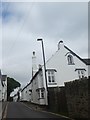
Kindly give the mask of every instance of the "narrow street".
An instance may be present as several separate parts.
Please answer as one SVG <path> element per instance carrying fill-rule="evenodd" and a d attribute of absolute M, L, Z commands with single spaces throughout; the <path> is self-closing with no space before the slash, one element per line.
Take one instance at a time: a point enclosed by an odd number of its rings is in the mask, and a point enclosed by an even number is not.
<path fill-rule="evenodd" d="M 51 113 L 45 112 L 41 111 L 43 112 L 37 110 L 33 110 L 33 109 L 27 106 L 22 103 L 18 102 L 12 102 L 8 103 L 7 109 L 5 114 L 7 115 L 4 115 L 4 117 L 9 118 L 58 118 L 62 120 L 65 120 L 69 118 L 64 118 L 58 115 L 53 114 Z"/>

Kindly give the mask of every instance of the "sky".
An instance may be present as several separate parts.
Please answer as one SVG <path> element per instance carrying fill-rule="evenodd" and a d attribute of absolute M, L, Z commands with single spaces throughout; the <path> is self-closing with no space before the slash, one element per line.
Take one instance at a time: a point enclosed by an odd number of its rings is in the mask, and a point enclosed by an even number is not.
<path fill-rule="evenodd" d="M 2 70 L 2 73 L 14 78 L 21 83 L 22 87 L 24 87 L 30 81 L 32 73 L 32 51 L 36 51 L 37 60 L 37 64 L 43 64 L 42 54 L 41 43 L 36 40 L 39 38 L 43 38 L 44 43 L 46 60 L 48 60 L 57 50 L 57 45 L 60 40 L 63 40 L 64 44 L 72 50 L 81 57 L 83 58 L 87 58 L 88 56 L 88 3 L 86 2 L 7 2 L 3 1 L 5 2 L 0 3 L 0 66 Z"/>

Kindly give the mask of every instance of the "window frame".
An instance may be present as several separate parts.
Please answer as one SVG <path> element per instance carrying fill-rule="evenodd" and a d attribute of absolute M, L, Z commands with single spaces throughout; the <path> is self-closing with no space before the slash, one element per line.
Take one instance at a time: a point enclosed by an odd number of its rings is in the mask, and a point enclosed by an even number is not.
<path fill-rule="evenodd" d="M 47 76 L 48 84 L 55 84 L 56 82 L 55 78 L 55 74 L 56 70 L 54 69 L 47 69 Z"/>
<path fill-rule="evenodd" d="M 38 96 L 38 100 L 41 99 L 45 99 L 45 88 L 39 88 L 37 89 L 36 89 Z M 42 95 L 43 95 L 43 96 L 42 97 Z"/>
<path fill-rule="evenodd" d="M 68 56 L 67 54 L 68 65 L 75 65 L 73 57 L 70 53 Z"/>
<path fill-rule="evenodd" d="M 45 98 L 44 93 L 44 89 L 41 89 L 41 98 L 44 99 Z"/>
<path fill-rule="evenodd" d="M 79 79 L 81 79 L 85 77 L 85 73 L 86 69 L 84 69 L 80 68 L 82 69 L 75 69 L 75 71 L 78 71 L 78 75 Z M 83 72 L 83 73 L 82 74 L 82 72 Z"/>

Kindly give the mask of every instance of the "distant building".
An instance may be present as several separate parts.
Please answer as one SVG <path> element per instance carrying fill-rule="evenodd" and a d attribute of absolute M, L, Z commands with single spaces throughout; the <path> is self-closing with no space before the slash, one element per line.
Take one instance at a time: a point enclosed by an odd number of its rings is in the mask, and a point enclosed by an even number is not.
<path fill-rule="evenodd" d="M 0 101 L 7 101 L 7 75 L 2 75 L 1 73 L 1 69 L 0 72 Z"/>
<path fill-rule="evenodd" d="M 58 49 L 54 55 L 46 62 L 46 69 L 47 79 L 48 87 L 55 87 L 64 86 L 64 82 L 72 81 L 79 78 L 80 79 L 84 77 L 86 77 L 90 76 L 89 72 L 88 71 L 88 66 L 90 66 L 90 59 L 83 59 L 80 57 L 66 46 L 64 45 L 63 41 L 60 41 L 58 44 Z M 29 84 L 25 87 L 23 89 L 22 93 L 23 99 L 28 101 L 29 100 L 33 103 L 39 104 L 42 105 L 47 105 L 47 94 L 45 78 L 44 73 L 44 68 L 43 66 L 39 66 L 38 70 L 37 68 L 37 64 L 35 64 L 36 59 L 35 52 L 33 52 L 32 63 L 35 63 L 33 64 L 32 65 L 32 74 L 32 78 Z M 28 92 L 29 94 L 29 90 L 30 88 L 30 93 L 27 98 L 27 96 Z M 27 88 L 28 85 L 28 90 Z M 31 99 L 28 99 L 29 98 Z"/>
<path fill-rule="evenodd" d="M 19 87 L 14 90 L 16 91 L 13 91 L 10 95 L 11 98 L 13 98 L 13 101 L 16 102 L 21 100 L 21 88 Z"/>
<path fill-rule="evenodd" d="M 18 98 L 18 95 L 16 93 L 13 97 L 13 101 L 16 102 L 17 102 Z"/>
<path fill-rule="evenodd" d="M 1 79 L 2 83 L 2 101 L 7 101 L 7 75 L 2 75 L 2 81 Z"/>

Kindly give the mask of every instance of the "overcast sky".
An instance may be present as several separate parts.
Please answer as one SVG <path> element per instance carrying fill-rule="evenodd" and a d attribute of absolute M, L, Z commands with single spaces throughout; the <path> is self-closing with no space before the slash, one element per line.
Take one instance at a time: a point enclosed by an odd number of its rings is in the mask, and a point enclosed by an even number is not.
<path fill-rule="evenodd" d="M 0 27 L 1 25 L 0 29 L 0 45 L 2 43 L 2 49 L 0 49 L 0 55 L 1 55 L 2 52 L 2 60 L 0 56 L 0 66 L 1 66 L 1 59 L 2 61 L 2 70 L 3 74 L 7 74 L 7 75 L 16 79 L 17 80 L 24 86 L 30 81 L 32 73 L 32 51 L 36 51 L 37 60 L 37 64 L 42 64 L 42 58 L 41 43 L 37 42 L 37 38 L 43 38 L 44 40 L 45 50 L 46 60 L 51 57 L 53 53 L 54 54 L 57 49 L 57 45 L 60 40 L 63 40 L 65 45 L 68 47 L 81 57 L 83 58 L 87 58 L 88 56 L 88 3 L 82 2 L 65 2 L 61 3 L 61 2 L 56 3 L 50 2 L 45 2 L 40 3 L 40 2 L 35 3 L 25 2 L 3 2 L 1 7 L 1 4 L 0 7 L 0 12 L 1 10 L 2 8 L 2 14 L 0 13 Z M 1 34 L 2 35 L 2 42 L 1 40 Z"/>

